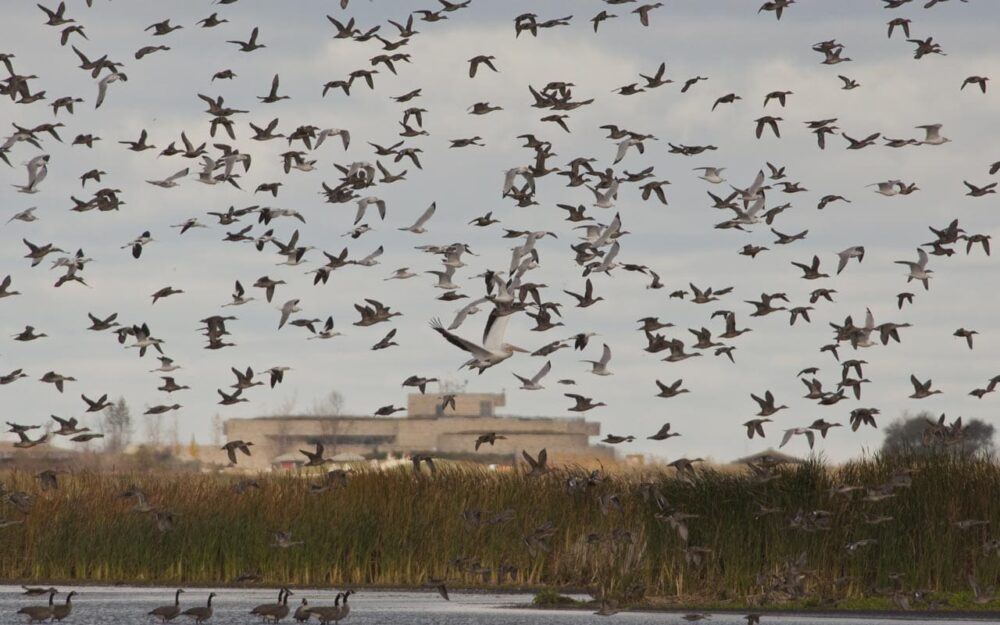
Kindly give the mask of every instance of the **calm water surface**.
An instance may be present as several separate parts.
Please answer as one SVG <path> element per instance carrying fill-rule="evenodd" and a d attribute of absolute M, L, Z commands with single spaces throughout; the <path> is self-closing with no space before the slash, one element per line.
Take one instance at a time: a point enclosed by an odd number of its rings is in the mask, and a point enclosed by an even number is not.
<path fill-rule="evenodd" d="M 530 602 L 531 595 L 451 594 L 451 601 L 445 601 L 434 592 L 363 591 L 351 596 L 352 611 L 343 625 L 463 625 L 467 624 L 498 625 L 576 625 L 616 623 L 635 625 L 653 625 L 686 624 L 681 614 L 661 613 L 622 613 L 609 617 L 599 617 L 588 612 L 527 610 L 516 607 Z M 173 602 L 173 588 L 81 587 L 73 601 L 75 611 L 65 622 L 77 625 L 151 623 L 159 622 L 146 615 L 151 609 Z M 276 602 L 277 589 L 219 589 L 213 604 L 215 612 L 208 625 L 244 625 L 260 621 L 247 613 L 256 605 Z M 765 616 L 761 622 L 785 625 L 894 625 L 933 622 L 916 618 L 892 619 L 803 617 L 799 616 Z M 22 596 L 20 587 L 0 586 L 0 623 L 24 623 L 27 617 L 15 613 L 20 607 L 44 603 L 43 598 Z M 332 604 L 336 593 L 326 590 L 300 589 L 289 601 L 290 606 L 297 606 L 303 596 L 313 605 Z M 210 589 L 191 589 L 182 595 L 182 607 L 203 605 Z M 700 623 L 715 625 L 735 625 L 746 623 L 740 615 L 717 614 Z M 970 619 L 963 622 L 996 623 L 1000 621 Z M 188 617 L 179 617 L 174 623 L 192 623 Z M 955 623 L 955 618 L 933 621 Z M 295 623 L 289 616 L 283 623 Z M 72 587 L 60 589 L 68 592 Z"/>

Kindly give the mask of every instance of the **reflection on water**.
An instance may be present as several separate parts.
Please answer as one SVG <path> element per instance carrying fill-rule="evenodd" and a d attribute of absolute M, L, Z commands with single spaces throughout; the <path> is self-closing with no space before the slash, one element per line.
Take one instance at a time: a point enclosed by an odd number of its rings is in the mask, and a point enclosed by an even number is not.
<path fill-rule="evenodd" d="M 594 623 L 618 623 L 636 625 L 664 625 L 689 623 L 678 613 L 620 613 L 610 617 L 603 617 L 580 611 L 527 610 L 516 607 L 530 603 L 531 595 L 499 595 L 451 592 L 451 601 L 445 601 L 434 591 L 420 592 L 373 591 L 362 590 L 350 598 L 352 610 L 343 625 L 480 625 L 584 625 Z M 173 602 L 173 588 L 79 587 L 72 615 L 64 622 L 78 625 L 154 623 L 159 621 L 146 614 L 153 608 Z M 255 605 L 276 602 L 278 589 L 221 589 L 212 603 L 215 611 L 208 625 L 244 625 L 258 621 L 248 613 Z M 786 616 L 765 616 L 761 621 L 762 625 L 772 623 L 780 625 L 895 625 L 929 622 L 918 618 L 889 619 Z M 46 597 L 25 597 L 19 587 L 0 586 L 0 623 L 19 623 L 27 617 L 15 614 L 20 607 L 45 603 Z M 332 604 L 336 593 L 328 590 L 298 589 L 288 602 L 293 611 L 304 596 L 312 606 Z M 211 589 L 189 589 L 181 595 L 183 608 L 204 604 Z M 716 614 L 699 623 L 711 625 L 736 625 L 746 623 L 741 614 Z M 182 624 L 194 622 L 186 617 L 179 617 L 174 623 Z M 1000 623 L 993 620 L 974 620 L 978 623 Z M 952 623 L 957 619 L 949 618 L 938 621 Z M 63 594 L 56 597 L 57 602 L 66 598 Z M 290 616 L 282 622 L 294 623 Z M 75 588 L 63 587 L 65 593 Z"/>

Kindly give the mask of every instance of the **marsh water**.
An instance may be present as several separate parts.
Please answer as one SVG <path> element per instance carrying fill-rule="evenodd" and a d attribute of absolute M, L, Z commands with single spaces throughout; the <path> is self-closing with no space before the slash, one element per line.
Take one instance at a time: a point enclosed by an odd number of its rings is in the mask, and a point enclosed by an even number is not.
<path fill-rule="evenodd" d="M 376 591 L 362 590 L 350 598 L 351 612 L 343 625 L 377 624 L 382 625 L 543 625 L 580 625 L 611 622 L 636 625 L 686 624 L 682 613 L 652 613 L 630 612 L 604 617 L 580 611 L 523 609 L 531 600 L 531 595 L 515 594 L 451 593 L 450 601 L 445 601 L 436 592 Z M 74 610 L 65 623 L 79 625 L 151 623 L 159 622 L 146 614 L 152 609 L 173 602 L 173 588 L 100 587 L 60 588 L 64 592 L 75 589 L 79 593 L 73 600 Z M 248 612 L 258 604 L 276 602 L 277 589 L 219 589 L 213 603 L 214 613 L 208 625 L 241 625 L 260 622 Z M 761 622 L 785 625 L 899 625 L 903 623 L 954 622 L 1000 623 L 996 620 L 969 618 L 926 619 L 917 617 L 883 618 L 785 615 L 763 617 Z M 20 607 L 45 603 L 45 597 L 25 597 L 20 587 L 0 585 L 0 623 L 23 623 L 27 618 L 16 613 Z M 310 605 L 333 604 L 334 591 L 301 589 L 288 601 L 293 610 L 305 596 Z M 183 608 L 203 605 L 211 589 L 190 589 L 181 595 Z M 710 619 L 698 622 L 716 625 L 733 625 L 746 623 L 741 614 L 713 614 Z M 173 623 L 191 623 L 188 617 L 180 617 Z M 282 622 L 293 623 L 290 617 Z"/>

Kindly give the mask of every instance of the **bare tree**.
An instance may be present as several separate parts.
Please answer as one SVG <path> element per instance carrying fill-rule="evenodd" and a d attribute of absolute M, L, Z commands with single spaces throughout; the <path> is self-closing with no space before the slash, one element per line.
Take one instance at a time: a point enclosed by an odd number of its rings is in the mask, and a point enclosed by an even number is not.
<path fill-rule="evenodd" d="M 468 380 L 463 380 L 459 381 L 451 379 L 444 379 L 439 382 L 439 392 L 443 394 L 458 394 L 465 393 L 468 384 Z"/>
<path fill-rule="evenodd" d="M 311 412 L 313 416 L 336 416 L 342 414 L 344 403 L 344 399 L 341 393 L 336 390 L 331 390 L 323 399 L 315 401 Z"/>
<path fill-rule="evenodd" d="M 219 413 L 215 413 L 212 420 L 212 445 L 217 447 L 221 445 L 224 432 L 224 424 Z"/>
<path fill-rule="evenodd" d="M 902 418 L 888 425 L 885 429 L 885 436 L 882 449 L 883 453 L 911 453 L 922 455 L 946 450 L 961 455 L 973 455 L 979 453 L 990 453 L 994 451 L 994 426 L 978 419 L 969 419 L 959 431 L 953 431 L 947 426 L 938 426 L 938 417 L 928 412 L 920 412 L 915 417 L 905 412 Z"/>
<path fill-rule="evenodd" d="M 144 438 L 146 442 L 153 447 L 158 449 L 162 446 L 163 440 L 162 424 L 161 415 L 150 415 L 149 418 L 143 420 L 144 430 Z"/>
<path fill-rule="evenodd" d="M 104 410 L 103 425 L 105 448 L 108 452 L 120 452 L 131 442 L 132 432 L 132 422 L 129 408 L 123 397 L 119 397 L 115 403 Z"/>

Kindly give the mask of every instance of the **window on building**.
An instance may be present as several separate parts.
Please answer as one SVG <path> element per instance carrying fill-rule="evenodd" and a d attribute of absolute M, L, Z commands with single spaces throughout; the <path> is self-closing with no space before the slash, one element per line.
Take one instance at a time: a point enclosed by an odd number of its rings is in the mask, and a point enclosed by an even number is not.
<path fill-rule="evenodd" d="M 493 416 L 493 403 L 488 400 L 480 401 L 480 416 Z"/>

